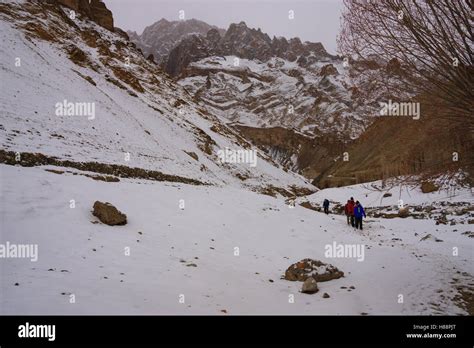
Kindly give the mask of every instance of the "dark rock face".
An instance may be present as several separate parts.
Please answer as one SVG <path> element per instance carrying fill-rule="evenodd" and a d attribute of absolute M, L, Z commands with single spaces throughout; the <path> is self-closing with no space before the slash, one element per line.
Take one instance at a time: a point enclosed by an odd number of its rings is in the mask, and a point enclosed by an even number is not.
<path fill-rule="evenodd" d="M 211 50 L 218 51 L 218 46 L 221 40 L 221 36 L 218 30 L 216 29 L 212 29 L 208 31 L 206 35 L 206 39 L 208 44 L 208 46 Z"/>
<path fill-rule="evenodd" d="M 91 16 L 92 20 L 107 29 L 113 32 L 114 28 L 112 12 L 108 10 L 106 6 L 102 1 L 98 0 L 91 0 L 90 4 Z"/>
<path fill-rule="evenodd" d="M 153 54 L 149 54 L 151 55 L 148 55 L 147 60 L 151 62 L 154 62 L 155 60 Z"/>
<path fill-rule="evenodd" d="M 79 10 L 79 11 L 84 13 L 88 16 L 90 17 L 91 15 L 90 1 L 88 0 L 79 0 L 79 6 L 78 4 Z"/>
<path fill-rule="evenodd" d="M 282 38 L 271 38 L 259 29 L 248 28 L 245 22 L 231 24 L 223 36 L 219 30 L 215 28 L 210 29 L 206 34 L 197 34 L 185 37 L 171 49 L 164 65 L 165 71 L 172 76 L 176 77 L 181 74 L 188 64 L 197 60 L 215 55 L 222 56 L 234 55 L 241 58 L 253 60 L 267 61 L 273 57 L 277 57 L 293 61 L 297 60 L 300 56 L 298 63 L 302 65 L 310 64 L 319 59 L 336 58 L 327 53 L 321 43 L 312 43 L 308 42 L 302 43 L 299 38 L 293 38 L 289 40 Z"/>
<path fill-rule="evenodd" d="M 220 44 L 220 48 L 224 56 L 225 55 L 235 55 L 239 57 L 250 59 L 258 59 L 262 61 L 265 61 L 271 58 L 273 54 L 270 37 L 266 34 L 262 33 L 260 29 L 257 30 L 248 28 L 244 21 L 237 24 L 232 23 L 228 29 Z"/>
<path fill-rule="evenodd" d="M 70 8 L 76 11 L 83 13 L 92 20 L 101 26 L 111 31 L 114 31 L 114 25 L 113 16 L 111 11 L 107 9 L 106 5 L 100 0 L 57 0 L 57 3 L 61 4 Z"/>
<path fill-rule="evenodd" d="M 170 53 L 170 52 L 181 40 L 186 38 L 190 35 L 194 35 L 199 34 L 204 36 L 211 32 L 211 37 L 209 37 L 209 46 L 212 47 L 212 42 L 216 40 L 212 36 L 213 35 L 217 36 L 217 42 L 220 41 L 221 37 L 225 32 L 224 30 L 195 19 L 175 21 L 170 21 L 163 19 L 145 28 L 141 36 L 135 32 L 129 31 L 128 33 L 132 42 L 134 42 L 143 52 L 145 57 L 152 53 L 155 58 L 155 61 L 160 64 Z"/>
<path fill-rule="evenodd" d="M 112 226 L 117 225 L 125 225 L 127 222 L 127 216 L 119 211 L 116 207 L 111 204 L 107 202 L 103 203 L 99 201 L 95 201 L 93 208 L 93 215 L 97 217 L 102 223 Z"/>
<path fill-rule="evenodd" d="M 58 0 L 59 3 L 64 5 L 76 11 L 80 10 L 79 9 L 79 6 L 80 0 Z"/>
<path fill-rule="evenodd" d="M 188 64 L 192 62 L 197 61 L 208 56 L 210 51 L 207 45 L 204 37 L 199 35 L 192 35 L 182 40 L 180 44 L 175 48 L 171 51 L 165 66 L 165 71 L 172 76 L 178 76 L 185 68 Z"/>

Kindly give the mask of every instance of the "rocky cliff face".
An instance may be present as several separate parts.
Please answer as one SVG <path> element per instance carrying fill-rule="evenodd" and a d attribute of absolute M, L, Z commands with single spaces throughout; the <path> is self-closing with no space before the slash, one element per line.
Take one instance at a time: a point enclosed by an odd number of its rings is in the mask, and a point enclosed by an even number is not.
<path fill-rule="evenodd" d="M 201 59 L 204 53 L 208 57 L 216 55 L 223 56 L 228 56 L 232 55 L 244 59 L 266 62 L 275 57 L 284 59 L 293 62 L 300 58 L 298 62 L 301 65 L 310 65 L 318 61 L 337 59 L 337 57 L 328 54 L 321 43 L 301 42 L 300 38 L 293 38 L 289 40 L 285 38 L 271 38 L 259 28 L 255 29 L 247 27 L 245 22 L 231 24 L 223 36 L 218 35 L 222 33 L 214 31 L 192 36 L 175 43 L 175 47 L 170 50 L 170 54 L 164 66 L 166 71 L 173 76 L 178 76 L 187 66 L 190 63 Z M 199 47 L 200 51 L 198 55 L 193 49 L 195 47 Z M 182 65 L 183 57 L 186 57 L 187 64 Z"/>
<path fill-rule="evenodd" d="M 153 55 L 156 62 L 161 63 L 162 59 L 167 57 L 172 49 L 183 39 L 190 35 L 194 35 L 199 34 L 204 36 L 211 30 L 218 33 L 219 37 L 226 32 L 225 31 L 216 27 L 195 19 L 176 21 L 169 21 L 165 19 L 162 19 L 157 22 L 145 28 L 142 34 L 138 35 L 136 32 L 130 31 L 128 33 L 132 42 L 134 42 L 143 52 L 145 56 Z"/>
<path fill-rule="evenodd" d="M 112 13 L 101 0 L 53 0 L 49 2 L 61 4 L 70 8 L 76 11 L 84 14 L 92 20 L 101 26 L 111 31 L 114 31 L 114 22 Z"/>

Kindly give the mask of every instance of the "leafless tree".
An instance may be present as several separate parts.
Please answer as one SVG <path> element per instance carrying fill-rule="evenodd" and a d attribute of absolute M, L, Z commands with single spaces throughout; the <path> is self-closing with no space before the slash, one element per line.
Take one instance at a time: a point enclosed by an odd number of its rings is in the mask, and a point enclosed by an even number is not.
<path fill-rule="evenodd" d="M 471 0 L 344 0 L 345 7 L 342 17 L 342 27 L 338 40 L 339 52 L 345 56 L 360 60 L 379 60 L 387 62 L 394 58 L 400 62 L 406 74 L 405 83 L 416 92 L 432 98 L 432 103 L 438 103 L 445 112 L 440 116 L 447 117 L 455 123 L 474 130 L 474 79 L 473 56 L 474 47 L 473 40 L 473 4 Z"/>

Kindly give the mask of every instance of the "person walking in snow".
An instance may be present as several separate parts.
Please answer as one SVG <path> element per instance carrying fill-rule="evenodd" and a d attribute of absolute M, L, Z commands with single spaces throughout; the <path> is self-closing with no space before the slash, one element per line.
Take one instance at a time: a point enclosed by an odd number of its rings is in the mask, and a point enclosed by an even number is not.
<path fill-rule="evenodd" d="M 329 200 L 327 199 L 325 199 L 323 203 L 324 213 L 327 214 L 329 213 Z"/>
<path fill-rule="evenodd" d="M 364 209 L 360 203 L 359 201 L 356 201 L 354 208 L 355 226 L 356 229 L 360 228 L 361 231 L 363 229 L 362 224 L 362 220 L 364 216 L 365 219 L 366 215 Z"/>
<path fill-rule="evenodd" d="M 345 214 L 347 219 L 347 224 L 349 225 L 353 225 L 353 205 L 351 201 L 349 199 L 344 207 Z"/>
<path fill-rule="evenodd" d="M 352 227 L 355 227 L 354 209 L 355 203 L 354 199 L 352 196 L 348 202 L 348 206 L 347 210 L 349 214 L 350 219 L 350 223 Z"/>

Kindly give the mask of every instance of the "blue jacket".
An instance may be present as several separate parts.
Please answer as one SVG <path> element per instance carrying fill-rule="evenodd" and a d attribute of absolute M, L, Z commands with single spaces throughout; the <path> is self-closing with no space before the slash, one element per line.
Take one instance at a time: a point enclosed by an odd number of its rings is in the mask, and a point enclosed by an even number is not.
<path fill-rule="evenodd" d="M 366 216 L 364 209 L 362 206 L 363 205 L 358 204 L 360 205 L 354 207 L 354 216 L 357 218 L 362 218 L 362 216 Z"/>

